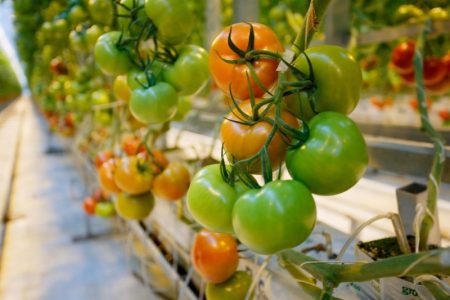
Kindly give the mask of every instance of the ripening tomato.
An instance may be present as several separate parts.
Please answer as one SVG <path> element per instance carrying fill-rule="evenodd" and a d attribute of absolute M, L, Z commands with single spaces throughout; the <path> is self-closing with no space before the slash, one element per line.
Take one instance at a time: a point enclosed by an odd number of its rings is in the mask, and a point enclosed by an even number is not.
<path fill-rule="evenodd" d="M 103 163 L 98 171 L 98 180 L 101 188 L 106 191 L 109 192 L 113 193 L 117 193 L 121 192 L 121 190 L 117 184 L 116 184 L 114 179 L 114 175 L 116 171 L 117 160 L 114 158 L 112 158 Z"/>
<path fill-rule="evenodd" d="M 154 206 L 154 198 L 151 192 L 138 195 L 130 195 L 122 193 L 118 195 L 117 199 L 115 203 L 115 207 L 118 214 L 123 218 L 127 220 L 141 220 L 147 217 L 151 212 Z"/>
<path fill-rule="evenodd" d="M 154 176 L 151 167 L 150 162 L 146 159 L 144 155 L 139 155 L 135 156 L 131 156 L 123 157 L 119 160 L 114 174 L 114 178 L 115 182 L 120 189 L 127 193 L 132 195 L 141 194 L 150 191 L 152 184 Z"/>
<path fill-rule="evenodd" d="M 274 85 L 278 78 L 278 72 L 276 71 L 279 61 L 275 59 L 263 58 L 254 58 L 245 56 L 247 63 L 230 64 L 220 59 L 236 60 L 242 58 L 241 56 L 230 48 L 228 44 L 228 37 L 231 31 L 231 38 L 233 42 L 240 50 L 244 52 L 248 49 L 250 29 L 253 25 L 255 39 L 254 40 L 254 50 L 265 50 L 281 54 L 284 50 L 282 45 L 275 33 L 268 27 L 262 24 L 252 23 L 237 23 L 225 28 L 212 42 L 209 58 L 209 67 L 212 75 L 218 87 L 225 93 L 229 95 L 231 89 L 232 96 L 242 100 L 250 98 L 247 74 L 250 78 L 251 86 L 255 97 L 262 97 L 265 93 L 264 89 L 261 89 L 252 77 L 252 73 L 248 66 L 249 63 L 253 66 L 256 76 L 264 87 L 268 90 Z"/>
<path fill-rule="evenodd" d="M 131 96 L 131 91 L 127 83 L 127 77 L 124 75 L 120 75 L 115 78 L 115 79 L 113 83 L 113 92 L 115 97 L 119 100 L 121 100 L 128 103 Z"/>
<path fill-rule="evenodd" d="M 228 154 L 238 160 L 243 160 L 251 157 L 261 150 L 274 126 L 266 121 L 259 121 L 251 125 L 242 124 L 243 116 L 236 107 L 223 121 L 220 132 L 224 148 Z M 274 170 L 283 162 L 286 152 L 289 140 L 281 135 L 278 131 L 274 136 L 268 148 L 268 154 L 270 159 L 271 165 Z M 294 128 L 298 128 L 299 124 L 297 120 L 292 114 L 287 111 L 283 110 L 280 117 L 289 125 Z M 239 104 L 240 109 L 248 115 L 252 116 L 252 109 L 250 101 L 246 101 Z M 251 171 L 257 173 L 261 171 L 261 162 L 258 158 L 250 167 Z M 273 119 L 275 114 L 273 109 L 266 115 Z M 265 109 L 264 105 L 259 111 L 260 114 Z"/>
<path fill-rule="evenodd" d="M 93 215 L 95 214 L 95 210 L 97 202 L 91 197 L 86 197 L 85 199 L 84 197 L 83 205 L 84 211 L 89 215 Z"/>
<path fill-rule="evenodd" d="M 447 75 L 447 68 L 445 64 L 440 58 L 434 57 L 428 57 L 424 59 L 423 74 L 424 82 L 425 86 L 430 86 L 435 85 L 444 80 Z"/>
<path fill-rule="evenodd" d="M 129 156 L 135 155 L 139 153 L 143 153 L 146 152 L 146 148 L 142 141 L 142 139 L 132 134 L 126 134 L 122 137 L 122 141 L 121 143 L 123 151 Z"/>
<path fill-rule="evenodd" d="M 414 68 L 413 64 L 413 60 L 415 49 L 415 41 L 406 41 L 397 45 L 394 49 L 392 53 L 391 60 L 391 66 L 395 69 L 397 73 L 402 74 L 408 74 L 412 73 Z"/>
<path fill-rule="evenodd" d="M 342 114 L 334 112 L 323 112 L 315 116 L 309 123 L 310 135 L 306 143 L 299 148 L 288 151 L 286 158 L 286 166 L 292 178 L 303 183 L 310 189 L 312 193 L 322 195 L 335 195 L 343 192 L 355 185 L 365 172 L 368 162 L 368 156 L 366 144 L 363 137 L 356 124 L 349 118 Z"/>
<path fill-rule="evenodd" d="M 247 293 L 250 288 L 252 281 L 252 277 L 249 273 L 242 271 L 237 271 L 227 280 L 223 282 L 218 284 L 208 283 L 206 287 L 206 300 L 245 300 Z M 251 296 L 250 300 L 254 298 Z"/>
<path fill-rule="evenodd" d="M 110 150 L 109 149 L 102 151 L 98 152 L 96 156 L 95 155 L 95 160 L 94 160 L 96 168 L 99 169 L 103 164 L 103 163 L 112 158 L 115 156 L 113 152 Z"/>
<path fill-rule="evenodd" d="M 190 175 L 189 171 L 185 165 L 181 163 L 177 162 L 171 162 L 164 170 L 162 173 L 155 177 L 153 184 L 152 190 L 155 195 L 156 196 L 166 200 L 178 200 L 185 195 L 189 187 L 190 181 Z"/>
<path fill-rule="evenodd" d="M 237 244 L 235 240 L 230 234 L 212 232 L 205 230 L 203 230 L 196 235 L 191 251 L 191 257 L 194 268 L 207 282 L 216 283 L 221 283 L 231 277 L 236 270 L 238 265 L 239 259 L 237 248 Z"/>

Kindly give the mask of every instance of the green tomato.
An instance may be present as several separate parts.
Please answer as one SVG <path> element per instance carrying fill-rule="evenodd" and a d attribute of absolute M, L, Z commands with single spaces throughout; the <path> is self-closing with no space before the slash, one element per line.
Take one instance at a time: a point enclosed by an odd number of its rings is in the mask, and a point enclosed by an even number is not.
<path fill-rule="evenodd" d="M 194 23 L 194 17 L 187 7 L 186 1 L 172 0 L 145 0 L 145 11 L 147 15 L 155 24 L 158 30 L 158 38 L 164 42 L 171 45 L 176 45 L 185 41 L 192 31 Z"/>
<path fill-rule="evenodd" d="M 361 71 L 359 65 L 353 57 L 344 49 L 338 46 L 326 45 L 322 45 L 308 48 L 305 52 L 311 62 L 315 79 L 314 83 L 316 87 L 315 93 L 316 101 L 316 109 L 318 112 L 329 111 L 334 111 L 346 114 L 351 113 L 354 109 L 359 101 L 362 78 Z M 287 99 L 288 106 L 293 113 L 300 117 L 304 116 L 307 120 L 314 115 L 306 97 L 298 97 L 294 94 Z M 310 75 L 309 68 L 305 55 L 301 54 L 294 62 L 294 65 L 308 76 Z M 304 109 L 302 113 L 301 107 Z"/>
<path fill-rule="evenodd" d="M 139 121 L 146 124 L 164 123 L 170 120 L 175 115 L 177 107 L 178 97 L 174 88 L 170 85 L 164 82 L 158 82 L 157 84 L 149 88 L 139 88 L 134 90 L 131 96 L 129 105 L 132 115 Z"/>
<path fill-rule="evenodd" d="M 144 194 L 132 196 L 127 194 L 122 193 L 118 195 L 115 205 L 117 213 L 123 218 L 127 220 L 141 220 L 147 217 L 151 212 L 154 206 L 154 198 L 152 193 L 149 192 Z"/>
<path fill-rule="evenodd" d="M 209 78 L 208 59 L 208 54 L 206 50 L 201 47 L 193 45 L 189 45 L 182 48 L 180 51 L 177 59 L 173 65 L 169 65 L 164 69 L 163 74 L 164 81 L 165 81 L 174 86 L 175 88 L 181 96 L 186 96 L 195 94 L 207 84 Z"/>
<path fill-rule="evenodd" d="M 140 31 L 145 24 L 148 18 L 145 12 L 144 5 L 145 0 L 121 0 L 120 3 L 122 4 L 117 6 L 117 12 L 121 17 L 118 17 L 118 23 L 120 29 L 128 32 L 132 35 L 138 35 Z M 128 9 L 124 8 L 125 5 Z M 127 17 L 122 17 L 123 16 L 129 16 Z M 140 7 L 140 9 L 136 8 Z"/>
<path fill-rule="evenodd" d="M 69 21 L 72 25 L 73 26 L 74 26 L 83 22 L 87 20 L 88 16 L 86 12 L 81 5 L 74 5 L 70 10 L 68 15 Z"/>
<path fill-rule="evenodd" d="M 91 101 L 93 105 L 99 105 L 108 104 L 110 101 L 110 96 L 108 92 L 106 90 L 102 89 L 101 90 L 97 90 L 92 93 L 91 96 Z"/>
<path fill-rule="evenodd" d="M 90 110 L 91 106 L 88 96 L 85 94 L 81 93 L 76 95 L 74 100 L 76 109 L 81 112 L 87 112 Z"/>
<path fill-rule="evenodd" d="M 126 51 L 122 51 L 118 48 L 117 44 L 121 36 L 121 32 L 117 31 L 111 31 L 100 36 L 97 41 L 95 45 L 94 52 L 95 60 L 97 64 L 104 73 L 111 75 L 117 76 L 125 73 L 129 70 L 131 66 L 131 62 L 128 56 Z"/>
<path fill-rule="evenodd" d="M 239 197 L 234 206 L 232 214 L 232 219 L 234 231 L 239 240 L 251 250 L 258 253 L 267 255 L 276 253 L 280 251 L 294 247 L 305 241 L 312 231 L 315 225 L 316 219 L 316 208 L 314 200 L 311 193 L 307 187 L 300 182 L 293 180 L 289 180 L 283 181 L 279 180 L 268 183 L 259 190 L 250 190 Z"/>
<path fill-rule="evenodd" d="M 137 68 L 132 68 L 127 74 L 127 81 L 128 87 L 132 90 L 133 90 L 144 87 L 141 85 L 147 85 L 148 83 L 147 77 L 144 71 L 141 70 Z"/>
<path fill-rule="evenodd" d="M 174 121 L 180 121 L 184 120 L 187 115 L 190 111 L 192 106 L 191 101 L 189 97 L 179 97 L 179 99 L 177 107 L 177 111 L 174 117 L 173 118 Z"/>
<path fill-rule="evenodd" d="M 72 30 L 69 35 L 69 42 L 71 47 L 74 51 L 79 52 L 85 53 L 89 51 L 89 46 L 88 41 L 86 35 L 86 33 L 82 31 Z"/>
<path fill-rule="evenodd" d="M 88 5 L 88 10 L 93 22 L 98 23 L 96 24 L 111 26 L 113 22 L 114 18 L 114 6 L 113 1 L 109 0 L 89 0 Z"/>
<path fill-rule="evenodd" d="M 105 32 L 97 25 L 91 25 L 86 31 L 86 37 L 90 48 L 94 48 L 98 38 Z"/>
<path fill-rule="evenodd" d="M 208 283 L 206 287 L 206 300 L 245 300 L 248 291 L 250 287 L 252 282 L 252 278 L 250 274 L 246 272 L 242 271 L 237 271 L 228 279 L 224 282 L 218 284 Z M 252 299 L 253 297 L 249 298 Z"/>
<path fill-rule="evenodd" d="M 319 114 L 313 118 L 309 124 L 310 131 L 310 135 L 307 141 L 300 148 L 288 151 L 286 158 L 286 166 L 291 176 L 296 180 L 303 182 L 314 194 L 327 195 L 332 195 L 341 193 L 352 187 L 363 175 L 366 169 L 368 162 L 368 156 L 366 144 L 362 135 L 355 123 L 348 117 L 339 113 L 333 112 L 325 112 Z"/>
<path fill-rule="evenodd" d="M 94 113 L 94 121 L 95 123 L 103 126 L 107 126 L 111 124 L 112 122 L 112 116 L 110 112 L 105 110 L 96 110 Z"/>
<path fill-rule="evenodd" d="M 114 216 L 116 213 L 115 207 L 113 202 L 107 201 L 99 201 L 101 202 L 97 202 L 95 208 L 95 215 L 100 216 L 98 217 L 108 218 Z"/>
<path fill-rule="evenodd" d="M 233 233 L 232 220 L 232 210 L 235 203 L 240 194 L 247 190 L 240 184 L 233 187 L 224 181 L 221 175 L 219 163 L 203 167 L 193 178 L 187 193 L 187 203 L 188 209 L 195 220 L 210 231 L 226 233 Z"/>

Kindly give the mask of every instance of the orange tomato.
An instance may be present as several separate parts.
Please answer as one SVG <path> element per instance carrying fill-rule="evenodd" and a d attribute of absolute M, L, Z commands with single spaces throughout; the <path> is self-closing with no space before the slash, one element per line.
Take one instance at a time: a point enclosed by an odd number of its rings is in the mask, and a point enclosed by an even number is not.
<path fill-rule="evenodd" d="M 216 84 L 224 93 L 229 94 L 230 86 L 233 97 L 243 100 L 249 98 L 249 92 L 247 74 L 250 77 L 251 87 L 256 98 L 264 95 L 265 91 L 261 89 L 252 77 L 251 72 L 247 64 L 248 63 L 252 65 L 257 77 L 264 87 L 268 90 L 272 87 L 277 80 L 278 76 L 277 68 L 279 61 L 274 59 L 264 58 L 254 58 L 246 57 L 246 62 L 235 64 L 228 63 L 220 59 L 236 60 L 241 58 L 240 55 L 233 51 L 228 44 L 228 37 L 231 30 L 231 38 L 234 44 L 244 52 L 248 49 L 250 28 L 249 23 L 236 23 L 224 29 L 215 39 L 212 44 L 209 57 L 209 64 L 210 70 Z M 254 50 L 266 50 L 277 53 L 282 53 L 284 50 L 282 45 L 275 33 L 268 27 L 262 24 L 252 23 L 255 38 L 254 43 Z"/>
<path fill-rule="evenodd" d="M 176 201 L 185 195 L 189 187 L 190 181 L 190 175 L 189 171 L 185 165 L 181 163 L 177 162 L 171 162 L 164 170 L 162 173 L 155 177 L 152 190 L 155 195 L 163 199 Z"/>
<path fill-rule="evenodd" d="M 121 190 L 117 184 L 115 182 L 114 177 L 116 169 L 116 166 L 117 162 L 115 158 L 111 158 L 102 164 L 102 165 L 98 171 L 98 179 L 101 189 L 105 190 L 105 191 L 113 193 L 117 193 L 121 192 Z"/>
<path fill-rule="evenodd" d="M 261 150 L 267 139 L 273 127 L 273 125 L 266 121 L 259 121 L 252 125 L 247 125 L 237 122 L 242 122 L 243 117 L 236 107 L 226 118 L 222 123 L 220 132 L 224 147 L 228 155 L 232 155 L 237 160 L 244 160 L 251 157 Z M 289 140 L 277 132 L 272 139 L 268 147 L 268 153 L 273 170 L 278 168 L 285 156 Z M 296 128 L 300 127 L 298 121 L 292 114 L 287 111 L 283 111 L 281 116 L 284 121 L 292 127 Z M 250 101 L 240 103 L 239 108 L 248 115 L 252 115 L 252 109 Z M 260 165 L 257 159 L 250 167 L 251 171 L 256 173 L 260 171 Z M 267 116 L 274 119 L 274 112 L 272 109 Z M 263 107 L 259 112 L 265 111 Z"/>
<path fill-rule="evenodd" d="M 144 155 L 139 155 L 133 156 L 122 157 L 118 162 L 114 175 L 114 180 L 118 187 L 123 190 L 123 191 L 132 195 L 141 194 L 150 191 L 152 184 L 154 176 L 149 162 Z"/>
<path fill-rule="evenodd" d="M 145 144 L 144 146 L 142 143 L 142 139 L 132 134 L 127 134 L 122 137 L 122 148 L 125 153 L 130 156 L 135 155 L 139 153 L 146 152 Z"/>
<path fill-rule="evenodd" d="M 230 234 L 210 232 L 211 231 L 203 230 L 196 235 L 191 252 L 191 256 L 194 268 L 205 280 L 211 283 L 221 283 L 231 277 L 237 268 L 239 260 L 237 249 L 237 244 L 234 238 Z"/>
<path fill-rule="evenodd" d="M 114 154 L 110 149 L 98 152 L 96 156 L 95 157 L 95 165 L 98 170 L 101 166 L 102 166 L 104 162 L 114 157 Z"/>

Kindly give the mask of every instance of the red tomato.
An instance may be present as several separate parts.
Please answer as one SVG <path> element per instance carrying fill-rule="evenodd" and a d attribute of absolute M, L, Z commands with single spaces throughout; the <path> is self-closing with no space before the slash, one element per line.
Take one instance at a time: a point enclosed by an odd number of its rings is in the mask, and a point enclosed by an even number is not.
<path fill-rule="evenodd" d="M 231 277 L 237 268 L 239 260 L 237 249 L 237 244 L 234 238 L 230 234 L 210 232 L 211 231 L 203 230 L 196 235 L 191 252 L 191 256 L 194 268 L 206 281 L 213 283 L 221 283 Z"/>
<path fill-rule="evenodd" d="M 450 120 L 450 111 L 448 110 L 442 110 L 438 112 L 439 116 L 443 121 L 447 121 Z"/>
<path fill-rule="evenodd" d="M 142 144 L 142 140 L 138 137 L 129 133 L 122 138 L 122 147 L 124 152 L 129 156 L 135 155 L 142 152 L 146 152 L 146 150 L 145 145 Z"/>
<path fill-rule="evenodd" d="M 429 57 L 424 59 L 424 67 L 423 69 L 424 83 L 426 86 L 433 85 L 437 84 L 443 80 L 444 80 L 447 75 L 447 69 L 445 63 L 439 58 L 433 57 Z"/>
<path fill-rule="evenodd" d="M 190 175 L 189 171 L 186 166 L 180 163 L 176 162 L 172 162 L 166 167 L 162 173 L 155 177 L 153 184 L 152 190 L 155 195 L 163 199 L 170 200 L 178 200 L 185 195 L 189 187 L 190 181 Z"/>
<path fill-rule="evenodd" d="M 400 74 L 407 74 L 413 72 L 413 60 L 415 48 L 415 41 L 407 41 L 399 44 L 395 47 L 392 53 L 391 58 L 391 64 L 394 69 Z"/>
<path fill-rule="evenodd" d="M 83 205 L 84 211 L 89 215 L 94 215 L 95 213 L 95 209 L 97 202 L 91 197 L 86 197 L 85 199 L 84 197 Z"/>

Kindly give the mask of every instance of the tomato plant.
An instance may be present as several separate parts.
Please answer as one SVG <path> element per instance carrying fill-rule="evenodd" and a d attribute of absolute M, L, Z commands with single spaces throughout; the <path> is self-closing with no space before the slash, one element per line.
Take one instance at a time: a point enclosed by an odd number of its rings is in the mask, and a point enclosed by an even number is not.
<path fill-rule="evenodd" d="M 209 78 L 208 61 L 208 54 L 205 49 L 194 45 L 187 45 L 180 50 L 177 58 L 173 65 L 168 65 L 163 72 L 163 79 L 174 87 L 181 96 L 191 95 L 195 94 L 207 84 Z"/>
<path fill-rule="evenodd" d="M 129 156 L 123 157 L 118 161 L 116 169 L 114 175 L 114 180 L 118 187 L 125 192 L 132 195 L 141 194 L 150 191 L 154 177 L 153 172 L 151 168 L 150 162 L 142 155 L 138 155 L 136 156 Z"/>
<path fill-rule="evenodd" d="M 119 194 L 115 203 L 115 207 L 118 214 L 123 218 L 127 220 L 141 220 L 147 217 L 151 212 L 154 206 L 154 196 L 149 192 L 144 194 L 136 195 L 131 195 L 123 193 Z"/>
<path fill-rule="evenodd" d="M 216 283 L 221 283 L 231 277 L 237 268 L 239 260 L 237 249 L 237 244 L 234 238 L 230 234 L 211 232 L 206 230 L 202 230 L 195 237 L 191 251 L 192 262 L 195 269 L 207 282 Z"/>
<path fill-rule="evenodd" d="M 221 173 L 219 164 L 214 164 L 202 168 L 193 178 L 187 193 L 187 205 L 190 212 L 197 222 L 206 228 L 212 231 L 233 233 L 232 220 L 232 210 L 235 202 L 244 189 L 240 188 L 238 185 L 232 186 L 223 180 Z"/>
<path fill-rule="evenodd" d="M 231 299 L 236 300 L 245 300 L 248 291 L 250 287 L 252 282 L 252 278 L 250 274 L 246 272 L 242 271 L 237 271 L 227 280 L 223 282 L 218 284 L 208 283 L 206 287 L 206 296 L 207 300 L 227 300 Z M 252 299 L 253 297 L 249 298 Z"/>
<path fill-rule="evenodd" d="M 158 82 L 154 86 L 147 88 L 138 88 L 133 91 L 130 101 L 130 110 L 134 117 L 141 122 L 148 124 L 163 123 L 168 121 L 175 115 L 177 107 L 178 97 L 174 88 L 169 84 L 162 82 Z"/>
<path fill-rule="evenodd" d="M 309 48 L 294 61 L 293 65 L 301 71 L 309 78 L 313 74 L 314 79 L 313 81 L 314 89 L 310 92 L 314 94 L 316 112 L 330 111 L 334 111 L 346 114 L 351 113 L 359 102 L 360 92 L 362 81 L 362 74 L 359 65 L 353 57 L 344 49 L 338 46 L 326 45 L 321 45 Z M 295 95 L 288 97 L 288 106 L 297 116 L 302 117 L 308 120 L 314 115 L 312 108 L 304 94 Z M 312 65 L 312 74 L 309 67 L 308 58 Z"/>
<path fill-rule="evenodd" d="M 185 165 L 181 163 L 177 162 L 171 162 L 164 170 L 162 173 L 156 176 L 153 182 L 152 190 L 155 196 L 168 200 L 178 200 L 185 195 L 189 187 L 190 181 L 190 175 L 189 171 Z"/>
<path fill-rule="evenodd" d="M 309 122 L 310 134 L 309 138 L 303 146 L 294 150 L 288 151 L 286 158 L 286 166 L 290 174 L 294 179 L 304 183 L 310 189 L 312 193 L 323 195 L 332 195 L 341 193 L 353 186 L 363 175 L 366 169 L 368 162 L 368 157 L 367 148 L 363 136 L 354 122 L 349 118 L 344 115 L 334 112 L 324 112 L 317 115 Z"/>
<path fill-rule="evenodd" d="M 268 27 L 262 24 L 252 23 L 237 23 L 225 28 L 215 39 L 212 43 L 209 58 L 209 67 L 212 75 L 217 85 L 223 92 L 227 94 L 231 93 L 233 97 L 243 100 L 250 97 L 248 80 L 246 79 L 249 77 L 251 88 L 255 97 L 261 97 L 274 85 L 278 77 L 278 72 L 276 71 L 279 61 L 272 58 L 259 57 L 253 52 L 258 51 L 270 51 L 276 53 L 281 53 L 284 51 L 281 43 L 273 31 Z M 253 28 L 254 40 L 250 38 L 251 28 Z M 231 46 L 229 42 L 229 36 L 234 46 Z M 223 60 L 224 59 L 236 62 L 232 63 Z M 265 88 L 261 88 L 257 81 Z"/>
<path fill-rule="evenodd" d="M 250 158 L 259 152 L 266 142 L 273 129 L 273 125 L 269 122 L 265 120 L 257 120 L 248 124 L 241 122 L 245 119 L 240 110 L 248 115 L 253 115 L 252 108 L 250 100 L 239 104 L 239 108 L 233 109 L 224 120 L 221 126 L 220 133 L 224 148 L 228 154 L 237 160 L 244 160 Z M 289 138 L 283 137 L 281 133 L 276 132 L 267 148 L 269 158 L 273 168 L 278 168 L 284 159 L 289 141 Z M 292 114 L 287 111 L 283 110 L 280 117 L 289 125 L 295 128 L 299 127 L 298 121 Z M 260 160 L 255 160 L 250 166 L 250 170 L 254 172 L 261 172 Z M 275 114 L 273 108 L 266 116 L 273 119 Z M 258 110 L 260 114 L 265 110 L 264 106 Z"/>
<path fill-rule="evenodd" d="M 277 252 L 297 246 L 305 240 L 309 236 L 312 231 L 316 221 L 316 208 L 314 200 L 308 188 L 300 182 L 292 180 L 278 181 L 270 182 L 258 190 L 250 190 L 240 196 L 235 203 L 232 214 L 232 222 L 235 234 L 239 240 L 251 250 L 263 254 L 273 254 Z"/>

